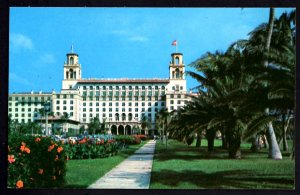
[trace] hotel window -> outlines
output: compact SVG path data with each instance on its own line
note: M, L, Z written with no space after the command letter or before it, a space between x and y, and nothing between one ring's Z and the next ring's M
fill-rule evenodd
M86 112L86 108L83 108L83 111Z
M145 104L146 103L142 102L142 106L145 106Z
M98 103L97 101L96 106L99 106L99 102Z
M112 112L112 108L109 108L109 112Z
M181 98L181 95L179 94L178 93L177 98Z
M155 108L155 112L158 112L158 108Z
M91 122L92 120L92 118L90 118L94 116L91 114L89 114L90 120Z
M109 90L112 90L112 86L109 86Z
M132 97L129 97L128 100L131 101L132 101Z
M181 101L179 100L178 99L177 104L181 104Z
M124 103L123 101L122 106L125 106L125 102Z
M180 86L180 90L183 90L183 86Z
M65 101L64 99L63 104L66 104L66 100Z
M16 113L18 110L18 108L15 108Z
M135 97L135 101L138 101L138 97Z
M28 113L28 117L31 117L31 113Z
M155 86L155 90L158 90L158 86Z
M102 106L106 106L106 103L104 102L103 101Z
M112 106L112 102L109 102L109 106Z
M99 97L96 97L96 101L99 101Z
M83 89L86 90L86 86L83 86Z
M73 112L70 112L70 116L73 116Z
M138 116L138 114L135 114L136 119Z
M102 101L106 101L106 97L102 97Z
M86 101L86 97L83 97L83 101Z
M20 110L23 112L26 110L23 108Z
M66 106L63 106L63 110L66 110Z
M100 92L98 91L96 91L96 96L100 96Z
M129 89L132 90L132 86L129 86Z
M104 119L106 116L106 114L104 112L102 116Z
M86 103L84 101L83 106L86 106Z
M135 106L138 106L138 102L137 103L136 101Z
M129 108L129 112L133 111L132 110L132 108Z
M119 90L119 86L116 86L116 90Z
M142 101L145 101L145 97L142 97Z
M72 107L71 105L70 110L73 110L73 106Z
M88 110L91 112L94 110L91 108Z
M106 110L106 108L103 108L102 111L105 112Z
M74 98L74 95L72 94L71 93L70 98Z
M119 103L117 102L114 104L117 106L119 106Z
M142 90L145 90L145 86L142 86Z
M148 97L148 101L151 101L151 97Z
M130 102L129 101L128 106L132 106L132 103Z
M86 114L84 112L83 117L86 117Z
M161 86L163 87L160 89L164 90L165 88L165 86Z
M174 95L172 94L171 93L170 98L174 98Z
M12 108L9 108L9 112L13 111L12 110Z
M122 97L122 101L125 101L125 97Z
M115 100L118 101L119 101L119 97L116 97Z
M109 97L109 101L112 101L112 97Z
M125 90L125 86L122 86L122 90Z
M151 108L148 108L148 112L151 112Z
M59 110L61 108L58 106L57 105L56 110Z
M158 101L158 97L156 95L155 100Z
M135 90L138 90L138 86L135 86Z
M99 86L96 86L96 89L99 90Z
M110 112L109 117L112 117L112 114Z
M174 106L172 106L171 105L170 110L174 110Z
M93 106L92 101L91 103L90 101L89 106Z
M117 108L114 110L117 112L120 110Z
M12 97L9 97L10 102L12 99Z
M57 99L56 104L60 104L60 101L58 100Z
M90 90L93 90L93 86L90 86Z
M151 113L149 113L148 116L149 119L151 119Z
M15 117L18 117L18 113L17 114L16 112Z
M122 108L122 112L125 112L125 108Z
M99 108L96 108L96 112L99 112Z
M153 88L150 86L148 86L148 89L151 90Z
M161 102L161 106L165 106L165 103L163 102Z
M139 96L139 91L135 91L135 96Z
M145 108L142 108L142 112L146 111L145 110Z
M151 102L148 102L148 106L151 106Z
M66 99L68 97L65 95L63 95L63 98ZM42 99L43 99L43 98L42 97Z
M158 106L158 102L155 102L155 106Z
M170 100L170 104L174 104L174 101L172 100Z
M103 90L106 90L106 86L103 86Z
M135 108L135 112L138 112L138 108Z

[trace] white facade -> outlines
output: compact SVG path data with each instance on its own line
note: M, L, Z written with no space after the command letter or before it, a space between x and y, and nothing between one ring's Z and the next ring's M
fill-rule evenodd
M64 70L62 84L62 89L60 93L37 94L31 93L32 98L47 98L48 101L51 101L51 110L57 117L62 116L64 112L69 115L71 120L77 121L81 124L86 125L95 117L99 118L101 122L105 121L108 128L114 133L120 133L124 134L131 133L133 128L141 125L141 121L144 115L152 124L152 129L155 129L155 121L156 113L162 109L175 110L185 105L186 101L190 99L186 90L185 67L183 60L183 56L180 52L171 54L171 61L169 65L169 78L161 79L156 78L152 79L85 79L81 78L82 72L78 54L72 52L67 54L67 59L64 65ZM43 107L43 101L40 101L40 104L33 104L37 107L21 107L21 109L15 104L28 94L10 94L9 109L9 114L20 122L26 122L34 120L32 113L38 109Z

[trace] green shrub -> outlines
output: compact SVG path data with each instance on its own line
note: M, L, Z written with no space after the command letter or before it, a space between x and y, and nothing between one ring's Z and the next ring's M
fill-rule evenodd
M64 178L66 169L66 162L65 149L63 145L52 140L48 137L36 137L28 135L21 135L14 133L9 135L8 142L8 188L50 188L62 187L65 182Z
M85 159L98 158L102 158L115 155L118 151L117 142L111 137L103 135L100 135L99 138L93 139L94 140L86 139L86 138L76 143L67 143L65 146L65 150L66 156L70 159Z
M141 139L138 136L134 135L119 135L115 136L116 141L127 145L132 145L139 144L141 143Z

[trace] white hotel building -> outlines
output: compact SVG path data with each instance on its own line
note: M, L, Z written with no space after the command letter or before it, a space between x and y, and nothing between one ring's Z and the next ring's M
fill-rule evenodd
M37 92L17 93L9 94L9 115L15 120L24 123L36 120L41 120L41 116L37 114L38 110L43 107L45 102L50 102L50 107L55 116L49 116L50 123L55 124L65 112L70 116L68 128L78 130L81 125L86 125L95 117L99 118L101 122L105 121L108 130L113 134L134 134L133 129L139 127L141 130L141 120L144 115L153 127L142 130L142 134L152 134L155 130L155 119L156 113L162 109L168 109L168 111L173 111L185 105L186 101L190 100L190 93L188 93L186 88L185 69L182 53L172 53L169 68L169 78L137 79L86 79L82 78L82 68L77 54L72 51L66 55L67 58L64 64L64 69L61 92L57 93L53 91L49 93ZM67 127L62 127L64 131L68 131Z

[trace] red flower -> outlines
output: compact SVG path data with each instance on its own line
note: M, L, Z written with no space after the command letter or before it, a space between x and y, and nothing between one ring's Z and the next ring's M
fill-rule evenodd
M41 140L38 136L35 140L35 142L40 142Z
M8 155L8 159L9 163L11 163L15 162L14 155Z
M57 150L58 154L59 153L63 150L63 147L58 147Z
M21 188L25 185L23 185L23 181L19 180L20 181L17 181L16 186L17 188Z
M54 149L54 145L52 145L48 147L48 152L50 152Z
M26 148L25 145L21 145L23 146L20 146L20 150L23 152L25 149Z
M43 169L39 169L38 172L39 174L43 174Z
M24 150L25 152L29 154L30 153L30 149L26 147Z

